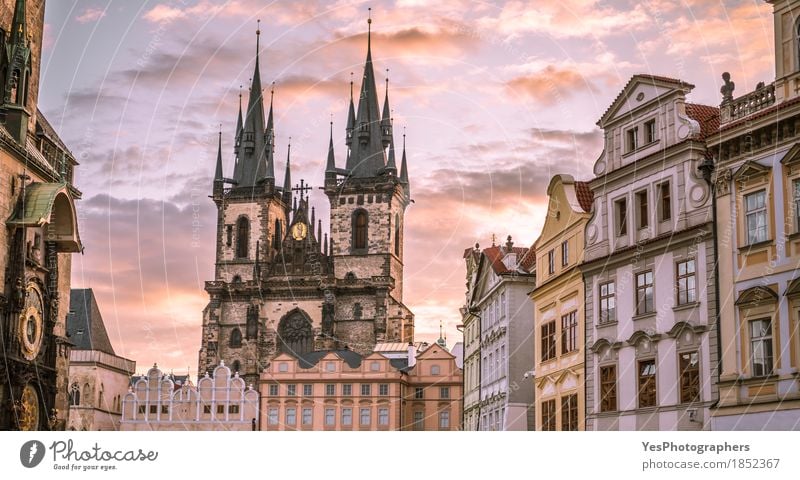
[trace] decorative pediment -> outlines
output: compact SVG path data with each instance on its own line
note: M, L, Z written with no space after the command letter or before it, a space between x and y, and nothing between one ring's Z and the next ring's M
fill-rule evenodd
M783 157L781 160L781 163L786 166L790 166L800 164L800 143L795 143Z
M741 292L736 300L735 305L757 305L769 303L776 303L779 299L778 294L771 289L764 286L759 285L747 289Z
M594 353L598 353L605 349L618 349L622 347L622 342L612 342L605 338L599 338L589 347L589 351Z
M650 333L640 330L636 330L627 341L628 345L634 346L638 344L643 341L648 341L654 343L659 341L662 336L661 334Z
M708 330L710 327L707 325L694 325L688 322L678 321L667 333L667 335L672 338L676 338L680 336L682 332L688 330L695 334L698 334Z
M596 124L602 128L620 117L628 116L634 111L674 91L679 90L685 94L690 92L695 86L679 80L649 75L634 75L629 81L611 105Z
M771 167L762 165L752 160L748 160L733 174L733 179L738 182L744 182L767 175L771 171Z
M800 276L790 281L784 293L785 296L795 296L800 295Z

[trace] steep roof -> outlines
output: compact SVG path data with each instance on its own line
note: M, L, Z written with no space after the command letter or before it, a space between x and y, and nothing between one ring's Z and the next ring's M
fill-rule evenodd
M333 351L316 351L295 355L289 354L298 359L301 368L306 369L313 367L324 357L329 353L333 353L348 364L352 368L357 368L360 366L363 357L359 354L350 350L337 350Z
M513 270L508 269L503 262L503 259L508 252L507 252L505 247L497 246L493 246L483 250L483 252L490 264L494 272L499 275L505 273L509 273ZM520 259L525 255L528 249L523 247L511 247L511 253L517 254L517 262L519 263Z
M715 133L719 130L720 122L719 113L719 108L705 105L698 104L686 103L686 114L691 118L697 121L700 125L701 130L698 138L703 140Z
M74 345L73 350L96 350L113 355L115 353L110 341L92 289L71 289L70 294L70 311L67 316L67 333L70 340Z
M535 243L534 242L520 261L520 267L529 273L535 271L536 257L536 252L534 247Z
M593 200L593 192L592 192L588 182L576 181L574 184L578 201L582 209L587 213L591 211Z

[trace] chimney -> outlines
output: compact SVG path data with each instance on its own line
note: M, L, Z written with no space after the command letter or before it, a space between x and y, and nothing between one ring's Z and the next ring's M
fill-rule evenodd
M416 365L416 348L413 342L409 342L408 349L408 367L410 368Z

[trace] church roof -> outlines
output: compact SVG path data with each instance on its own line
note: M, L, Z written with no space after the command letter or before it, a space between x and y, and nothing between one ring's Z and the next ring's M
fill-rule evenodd
M108 354L116 355L110 341L97 303L92 289L71 289L70 294L70 310L67 316L67 333L70 340L74 345L73 350L97 350Z

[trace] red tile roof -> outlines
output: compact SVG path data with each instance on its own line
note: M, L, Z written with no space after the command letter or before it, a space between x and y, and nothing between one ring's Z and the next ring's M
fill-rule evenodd
M575 181L576 195L579 203L582 209L587 213L591 211L593 200L593 193L590 188L588 182Z
M702 140L715 133L719 130L720 123L719 112L719 108L705 105L686 103L686 114L691 118L697 121L700 125L701 130L698 138Z
M534 271L536 262L535 247L534 249L535 241L527 251L520 262L520 267L526 271L526 272L531 273Z
M499 274L508 273L512 271L507 268L503 262L503 259L506 254L505 248L500 246L493 246L483 250L484 255L486 255L487 259L490 263L495 274ZM512 247L512 252L516 254L518 263L524 256L529 249L522 247Z

